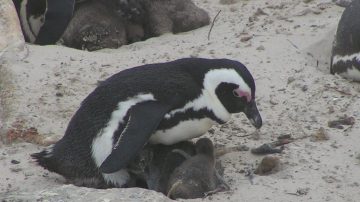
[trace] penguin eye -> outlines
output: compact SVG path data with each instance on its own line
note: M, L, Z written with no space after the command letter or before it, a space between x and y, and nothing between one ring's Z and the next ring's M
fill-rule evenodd
M246 92L241 91L241 89L239 92L239 89L235 89L232 91L234 96L238 98L239 98L245 102L250 102L251 100L251 96Z
M239 96L237 92L236 91L236 90L235 88L232 92L235 97L240 97L240 94Z

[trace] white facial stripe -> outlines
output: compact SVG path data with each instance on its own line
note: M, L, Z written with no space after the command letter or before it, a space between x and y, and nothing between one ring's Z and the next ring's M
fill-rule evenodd
M198 137L202 135L208 131L215 122L212 120L208 118L205 118L201 119L197 119L182 121L177 125L173 127L166 130L159 130L154 133L149 139L150 143L155 144L162 144L169 145L182 141L191 139L195 137Z
M27 18L27 13L26 6L28 2L28 0L24 0L21 2L20 11L20 20L23 30L30 41L32 44L35 40L35 37L30 27L30 25Z
M215 90L220 83L225 82L237 84L242 92L246 93L251 96L251 89L239 75L235 70L231 69L223 69L218 69L212 70L206 73L204 79L204 84L203 82L204 88L200 96L192 101L186 104L183 108L174 110L167 114L165 117L167 119L171 118L175 114L181 112L185 112L186 110L191 108L196 111L205 108L213 112L215 115L217 117L226 123L230 118L230 114L222 104L215 93Z
M140 94L136 96L129 99L125 101L119 102L117 106L118 106L116 110L112 112L111 117L109 121L103 129L98 133L97 137L93 140L92 147L92 154L93 158L99 167L111 152L113 147L113 136L118 127L119 123L123 123L127 112L132 106L140 102L151 100L155 100L153 94Z
M42 25L44 24L42 20L45 17L42 15L36 18L32 16L29 18L29 22L28 22L30 27L31 27L32 32L37 36Z
M183 108L179 109L173 110L167 114L166 114L164 118L169 119L174 116L174 114L178 113L182 113L189 109L192 109L196 111L200 110L205 108L212 112L220 119L225 122L229 120L231 115L230 114L225 108L217 97L216 95L212 95L205 89L203 89L202 92L199 97L187 103ZM215 94L215 92L212 93Z
M360 51L359 53L355 53L351 55L342 56L338 55L335 55L333 58L333 65L341 61L344 62L353 60L355 57L357 61L360 62Z
M215 69L210 71L205 74L204 85L205 89L206 89L211 92L214 92L214 96L215 94L215 90L220 83L224 82L237 84L239 87L241 91L249 93L251 96L251 89L245 82L241 76L233 69L228 69L225 68L221 69Z

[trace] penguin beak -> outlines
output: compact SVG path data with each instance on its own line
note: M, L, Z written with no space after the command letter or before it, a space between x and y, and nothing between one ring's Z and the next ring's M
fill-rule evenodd
M258 129L261 128L262 124L262 119L260 114L257 108L256 102L253 99L245 109L244 112L254 127Z

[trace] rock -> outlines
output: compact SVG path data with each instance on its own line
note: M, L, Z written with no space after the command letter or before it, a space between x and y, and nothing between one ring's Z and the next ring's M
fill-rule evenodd
M261 161L261 162L257 168L254 172L256 174L260 175L264 175L269 174L275 171L279 168L280 164L280 159L278 157L272 156L265 156Z
M310 140L314 142L317 141L322 141L329 140L329 136L323 127L322 127L311 136Z
M20 162L16 160L11 160L11 163L14 164L19 164Z
M335 4L342 7L346 7L350 5L353 0L335 0Z
M14 166L16 167L12 167L9 169L13 172L17 172L16 173L21 171L24 170L20 167Z
M45 190L41 190L34 192L16 192L5 195L2 199L4 201L92 201L96 202L117 201L137 202L140 201L164 201L162 202L173 201L162 194L157 192L139 188L132 188L122 189L118 188L108 189L97 189L81 187L77 187L73 185L61 185L63 186L51 187Z
M294 80L295 82L295 78L291 76L291 77L288 78L287 84L289 84L293 82Z
M330 183L339 182L339 181L336 177L329 175L325 176L322 177L322 178L325 182Z
M220 2L218 3L225 5L223 4L229 5L230 4L234 4L239 2L239 0L220 0Z
M251 153L256 154L267 154L280 153L282 152L284 148L282 147L279 149L275 148L273 145L269 144L264 144L259 147L251 149Z
M355 123L355 118L353 117L349 117L345 116L343 117L342 117L337 120L329 121L328 123L328 127L333 128L343 129L344 128L343 125L354 125Z
M269 15L265 12L260 8L258 8L254 14L254 16L265 15Z
M310 189L311 188L305 187L307 188L298 188L296 192L297 195L307 195Z
M3 58L12 60L16 60L24 55L24 51L25 43L16 11L12 1L5 1L1 0L0 3L0 54L1 62L4 62Z
M321 14L321 9L314 9L313 8L312 13L317 15Z
M241 37L240 41L243 42L249 41L249 40L253 38L253 36L249 35L245 35Z
M305 8L307 9L302 10L299 12L294 15L296 16L304 16L312 12L313 11L309 8Z
M8 64L12 64L15 61L21 60L26 55L25 42L21 29L17 14L14 6L12 1L4 0L6 1L1 0L0 3L0 90L0 99L1 103L0 108L0 140L2 139L1 137L5 134L8 128L8 123L11 112L16 107L16 103L11 98L15 93L13 88L14 80L12 77L12 70L8 68Z
M260 46L255 49L257 50L261 50L259 51L264 50L265 50L265 47L262 45L260 45Z
M304 93L305 92L308 90L308 86L307 85L303 85L301 89Z

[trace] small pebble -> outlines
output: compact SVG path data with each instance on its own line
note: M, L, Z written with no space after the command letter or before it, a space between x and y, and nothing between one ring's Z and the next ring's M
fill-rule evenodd
M251 149L251 153L256 154L267 154L280 153L282 152L284 148L283 147L279 148L281 149L275 148L271 145L269 144L264 144L259 147Z
M13 172L19 172L23 170L22 168L18 167L13 167L9 169Z
M248 35L241 37L240 41L243 42L249 41L249 40L253 38L251 35Z
M265 175L270 173L278 168L280 164L280 159L278 157L272 156L265 156L262 160L258 167L257 168L254 172L256 174L261 175Z
M322 141L329 140L329 136L323 127L322 127L312 135L310 140L314 142L317 141Z
M20 162L16 160L11 160L11 163L14 164L19 164Z
M33 176L35 174L32 172L26 171L28 172L24 172L24 174L26 177Z
M264 46L262 45L260 45L260 46L255 49L257 50L265 50Z
M289 77L287 83L288 84L293 83L291 82L295 81L295 78L293 77Z

